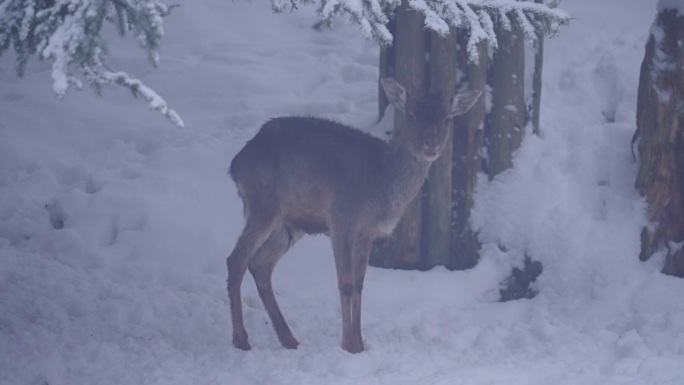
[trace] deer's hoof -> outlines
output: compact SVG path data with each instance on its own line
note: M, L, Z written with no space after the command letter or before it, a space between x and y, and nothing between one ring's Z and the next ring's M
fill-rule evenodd
M299 342L292 336L289 336L289 337L281 339L280 341L282 346L288 349L295 349L299 346Z
M245 351L251 350L251 346L248 341L246 336L243 338L239 338L236 336L234 336L232 341L234 346L239 349Z
M361 341L346 343L346 341L343 341L342 346L343 349L348 352L354 354L359 353L364 351L364 349L363 342Z

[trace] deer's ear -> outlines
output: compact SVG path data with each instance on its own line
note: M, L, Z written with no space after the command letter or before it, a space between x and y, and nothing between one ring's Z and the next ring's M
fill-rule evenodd
M385 78L380 80L382 85L389 102L396 108L400 110L405 111L406 107L406 102L407 96L405 88L399 83L395 80L391 78Z
M451 107L449 115L450 117L462 115L469 111L482 94L482 91L478 90L469 90L460 93L454 96L452 100Z

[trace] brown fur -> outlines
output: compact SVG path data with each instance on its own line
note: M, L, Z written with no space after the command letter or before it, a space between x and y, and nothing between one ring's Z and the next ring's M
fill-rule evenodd
M256 280L258 291L282 345L287 348L296 348L298 344L278 307L271 285L271 276L276 263L295 242L305 234L327 233L331 238L341 299L343 325L342 348L350 352L359 352L364 350L360 326L361 292L373 240L391 233L409 203L419 191L431 164L444 146L448 132L446 121L450 115L466 113L480 93L459 94L450 107L441 96L439 104L434 102L437 94L417 99L415 104L406 106L405 90L397 83L387 79L383 84L395 107L406 111L412 118L413 123L396 143L390 144L353 128L328 120L310 117L277 118L267 122L233 159L230 169L244 203L246 225L227 261L234 346L244 350L251 349L243 322L240 286L247 268Z

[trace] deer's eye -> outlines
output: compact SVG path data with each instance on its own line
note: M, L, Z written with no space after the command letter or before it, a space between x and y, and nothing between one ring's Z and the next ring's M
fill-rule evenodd
M413 122L415 120L415 116L412 112L408 112L406 115L407 117L407 121L409 122Z

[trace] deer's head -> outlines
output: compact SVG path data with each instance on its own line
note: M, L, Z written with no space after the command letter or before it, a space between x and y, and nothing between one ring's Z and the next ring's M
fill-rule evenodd
M405 131L400 134L402 142L407 143L411 152L417 157L431 162L437 159L446 145L452 118L466 113L475 103L481 94L480 90L470 90L457 94L451 98L441 92L418 95L414 97L408 97L405 88L395 80L390 78L381 79L382 86L389 101L397 110L402 111L408 123Z

